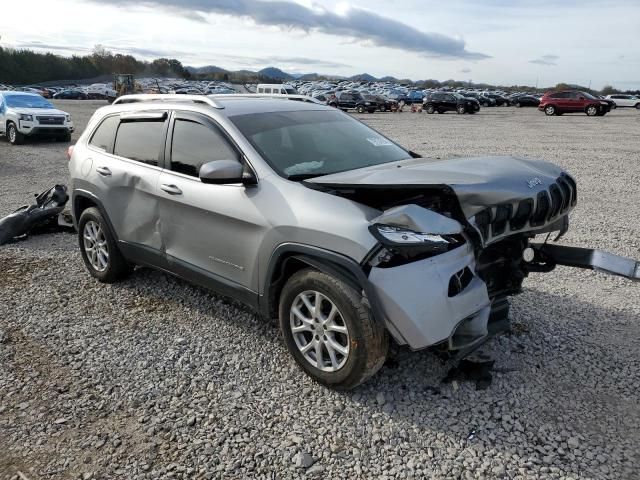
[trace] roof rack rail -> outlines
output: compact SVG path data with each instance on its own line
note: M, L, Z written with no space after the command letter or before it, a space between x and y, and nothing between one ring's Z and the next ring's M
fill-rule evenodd
M119 104L156 101L173 101L177 102L184 101L190 101L196 103L204 103L214 108L221 109L225 108L209 96L203 95L179 94L133 94L129 95L126 95L116 98L112 104Z
M235 94L211 94L207 96L214 98L259 98L280 99L284 99L302 101L324 105L324 103L312 97L306 95L296 94L268 94L246 93L239 93Z

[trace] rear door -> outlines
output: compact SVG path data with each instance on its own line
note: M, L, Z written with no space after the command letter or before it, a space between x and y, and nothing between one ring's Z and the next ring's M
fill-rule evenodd
M257 253L267 225L257 206L257 197L261 188L239 185L218 185L202 183L199 177L199 168L205 163L216 160L227 160L244 161L241 153L225 132L211 119L202 115L186 112L175 112L170 123L166 154L166 168L160 176L159 185L161 197L161 226L163 242L169 264L178 270L186 268L226 285L232 285L249 288L257 265Z
M159 252L161 248L161 240L158 228L159 212L159 203L157 185L160 174L163 157L167 122L167 112L140 112L133 116L112 116L105 118L90 138L89 145L91 156L82 168L88 166L91 185L98 190L96 194L100 199L119 240L135 246Z

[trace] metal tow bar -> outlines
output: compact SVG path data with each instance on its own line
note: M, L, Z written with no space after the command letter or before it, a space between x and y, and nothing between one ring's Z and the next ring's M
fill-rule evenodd
M545 244L529 244L535 253L535 260L547 263L594 270L610 274L624 277L636 281L640 281L640 262L635 260L599 250L585 248Z

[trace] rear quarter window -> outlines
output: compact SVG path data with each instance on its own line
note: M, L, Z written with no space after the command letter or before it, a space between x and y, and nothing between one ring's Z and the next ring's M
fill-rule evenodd
M119 122L119 116L111 116L102 120L102 121L98 127L94 132L89 142L90 145L101 149L111 153L116 132Z

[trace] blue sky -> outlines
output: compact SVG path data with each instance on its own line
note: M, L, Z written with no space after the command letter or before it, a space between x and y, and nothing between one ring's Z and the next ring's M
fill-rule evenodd
M255 69L275 65L289 72L312 72L345 75L367 72L377 76L389 75L415 79L455 79L502 84L554 85L561 81L599 87L610 83L619 88L640 88L640 0L539 0L535 2L515 0L451 0L446 2L426 0L354 0L350 2L327 0L270 1L232 0L56 0L54 9L50 0L30 0L27 15L24 8L5 9L0 19L0 43L4 46L25 47L65 54L89 52L95 44L148 59L160 56L176 57L187 65L199 66L212 64L231 69Z

